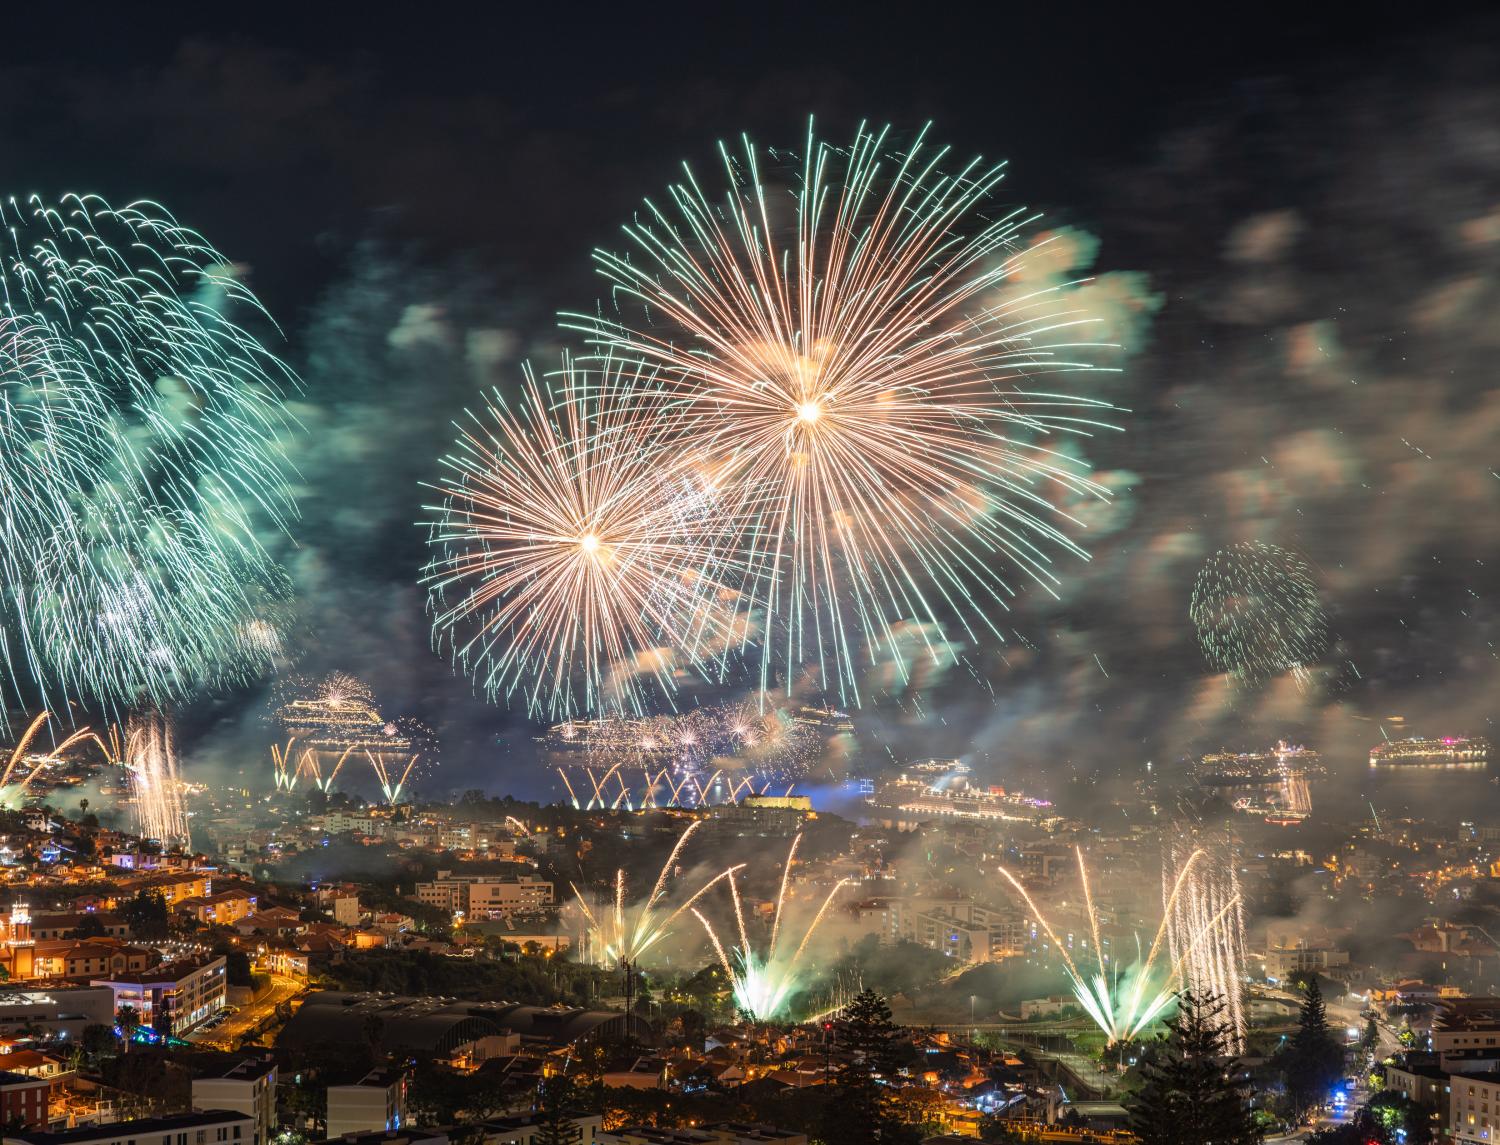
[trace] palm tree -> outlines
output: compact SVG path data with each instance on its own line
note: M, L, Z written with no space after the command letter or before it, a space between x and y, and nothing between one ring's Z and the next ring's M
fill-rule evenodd
M118 1008L116 1015L116 1021L123 1033L126 1053L128 1052L135 1029L140 1026L140 1013L133 1005L125 1004Z

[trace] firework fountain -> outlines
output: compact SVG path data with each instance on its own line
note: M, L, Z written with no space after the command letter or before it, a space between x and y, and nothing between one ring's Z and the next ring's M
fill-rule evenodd
M1246 1025L1243 998L1245 945L1245 926L1232 840L1223 832L1213 832L1197 838L1179 836L1164 850L1164 908L1172 960L1179 969L1183 986L1201 997L1212 995L1224 1000L1225 1041L1233 1054L1243 1053ZM1166 886L1180 886L1182 891L1173 898L1165 894Z
M800 834L793 839L785 862L774 912L770 939L763 951L757 951L750 938L734 872L727 872L738 938L731 957L711 923L696 908L692 912L703 926L731 985L737 1010L752 1021L768 1021L784 1014L793 997L804 984L803 957L813 937L840 891L850 880L841 878L828 893L797 944L790 952L783 941L783 920L790 877L801 838Z
M142 837L156 840L164 846L189 842L190 835L170 723L164 714L154 711L131 715L127 725L123 763L129 775L138 834Z
M658 909L677 870L678 858L700 824L694 821L682 834L664 864L647 899L628 907L626 877L624 870L616 871L612 902L592 909L577 885L571 887L587 924L588 958L597 965L614 968L624 964L634 967L651 950L670 934L672 925L718 882L731 877L738 867L731 868L705 883L686 902L668 912Z
M1083 969L1017 877L1003 867L1000 872L1022 898L1062 959L1079 1004L1105 1035L1110 1045L1133 1041L1171 1008L1185 963L1240 905L1236 897L1194 929L1185 932L1180 954L1171 953L1165 967L1157 961L1167 945L1171 921L1192 872L1204 856L1197 848L1187 855L1169 885L1164 887L1164 915L1145 957L1122 969L1117 959L1111 959L1104 950L1097 908L1081 846L1076 852L1094 959L1093 969Z

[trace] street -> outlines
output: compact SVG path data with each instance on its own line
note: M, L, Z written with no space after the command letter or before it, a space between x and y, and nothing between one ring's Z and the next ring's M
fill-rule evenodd
M273 974L271 987L259 998L243 1007L215 1028L196 1031L187 1035L186 1040L195 1044L216 1049L231 1050L237 1047L244 1036L267 1019L279 1005L297 996L306 989L306 982L301 979Z

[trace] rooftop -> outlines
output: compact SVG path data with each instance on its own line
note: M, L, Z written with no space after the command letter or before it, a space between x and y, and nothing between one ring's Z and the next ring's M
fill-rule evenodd
M245 1080L254 1080L274 1072L277 1064L271 1059L244 1059L222 1076L226 1079Z
M175 1131L240 1122L249 1123L254 1120L247 1115L232 1111L214 1110L133 1120L104 1126L92 1126L57 1132L29 1132L6 1136L6 1140L21 1145L61 1145L130 1136L139 1138L166 1134Z

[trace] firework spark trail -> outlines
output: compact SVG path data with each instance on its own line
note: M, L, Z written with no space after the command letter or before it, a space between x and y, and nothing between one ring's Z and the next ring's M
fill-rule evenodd
M394 806L400 799L408 779L421 757L417 755L412 756L405 764L398 777L393 779L394 772L384 754L366 749L363 754L378 782L383 796L388 804Z
M1025 219L1017 212L986 219L1004 168L974 161L945 173L947 150L930 148L923 133L904 154L889 155L888 130L859 129L847 150L817 140L810 124L790 228L781 227L760 173L761 154L747 138L738 153L719 147L729 191L714 203L689 170L664 207L647 200L641 221L624 229L632 256L596 251L596 265L619 299L637 308L617 322L582 313L562 319L612 355L644 362L653 385L671 392L673 431L684 441L721 460L713 496L738 518L734 548L745 554L744 609L764 615L787 668L816 664L846 702L859 703L857 660L894 657L904 684L908 673L894 625L909 619L1000 635L987 611L1015 596L1009 569L1053 591L1051 548L1086 556L1055 522L1064 517L1047 495L1106 497L1074 458L1038 443L1059 434L1089 435L1108 403L1029 389L1032 375L1093 368L1073 357L1086 346L1075 335L1090 320L1068 308L1067 287L1034 291L1021 286L1026 255L1018 249ZM769 687L772 659L761 649L761 690ZM628 384L614 400L634 400Z
M807 926L799 943L790 956L785 955L779 945L790 873L801 838L800 834L793 839L787 856L773 918L771 940L763 954L755 951L748 932L742 901L734 874L738 867L724 873L730 892L739 943L731 959L710 921L698 909L692 911L706 932L732 987L737 1009L755 1020L765 1021L782 1014L801 982L802 956L841 890L852 881L843 877L831 889Z
M1322 655L1327 643L1326 618L1309 564L1299 555L1262 541L1243 542L1218 552L1205 563L1195 581L1188 611L1206 657L1214 669L1253 685L1288 671L1302 687L1311 681L1309 667Z
M1162 919L1145 959L1121 973L1116 959L1112 968L1102 949L1100 930L1082 847L1076 849L1080 877L1094 945L1095 971L1086 974L1019 879L1006 868L998 868L1000 873L1020 895L1062 959L1080 1005L1113 1044L1134 1040L1173 1003L1173 982L1181 978L1185 965L1174 953L1164 981L1157 973L1157 960L1178 911L1185 886L1205 852L1194 848L1179 865L1171 882L1164 882L1164 907ZM1182 958L1189 958L1209 934L1223 927L1230 914L1239 909L1237 896L1220 910L1209 913L1195 928L1183 932Z
M1226 1037L1237 1053L1243 1049L1247 1024L1243 1001L1244 966L1246 942L1242 903L1232 841L1225 835L1217 832L1198 840L1178 840L1164 850L1164 887L1177 877L1190 855L1202 851L1207 859L1190 870L1184 883L1185 891L1174 904L1163 903L1169 924L1169 939L1173 963L1180 966L1183 985L1198 995L1215 995L1225 1000Z
M164 703L204 686L239 683L267 671L280 646L279 617L288 583L256 539L262 524L281 529L296 516L284 446L293 425L280 397L296 380L236 318L244 312L259 322L265 314L222 256L152 203L115 210L98 198L68 196L57 206L0 199L0 226L7 248L0 270L0 499L8 509L0 530L0 652L15 677L31 677L46 697L92 700L111 708L137 702Z
M71 748L87 741L93 741L108 758L110 749L103 739L86 726L70 733L48 751L37 753L37 761L16 781L12 780L28 755L28 751L39 732L52 720L52 712L42 711L31 722L17 741L0 775L0 796L7 802L18 800L27 794L33 781L45 767Z
M577 794L567 776L563 768L560 767L555 769L558 773L564 784L568 792L574 809L580 809L580 803Z
M292 766L292 749L297 737L290 737L284 746L272 745L271 749L273 765L273 782L276 790L293 790L300 769Z
M454 452L444 459L443 505L429 507L436 556L423 575L431 594L435 638L492 697L521 696L531 712L567 716L579 711L641 712L649 692L671 697L676 653L691 663L699 646L726 641L733 624L716 601L727 559L722 539L736 524L730 514L703 499L704 476L693 453L664 436L666 398L634 369L628 378L609 360L592 373L566 360L560 373L545 386L528 370L521 400L509 404L497 391L486 415L469 415ZM624 390L629 400L605 399Z
M170 724L165 716L157 711L131 715L127 725L124 763L129 775L138 832L142 837L159 841L164 846L188 843L190 836Z

